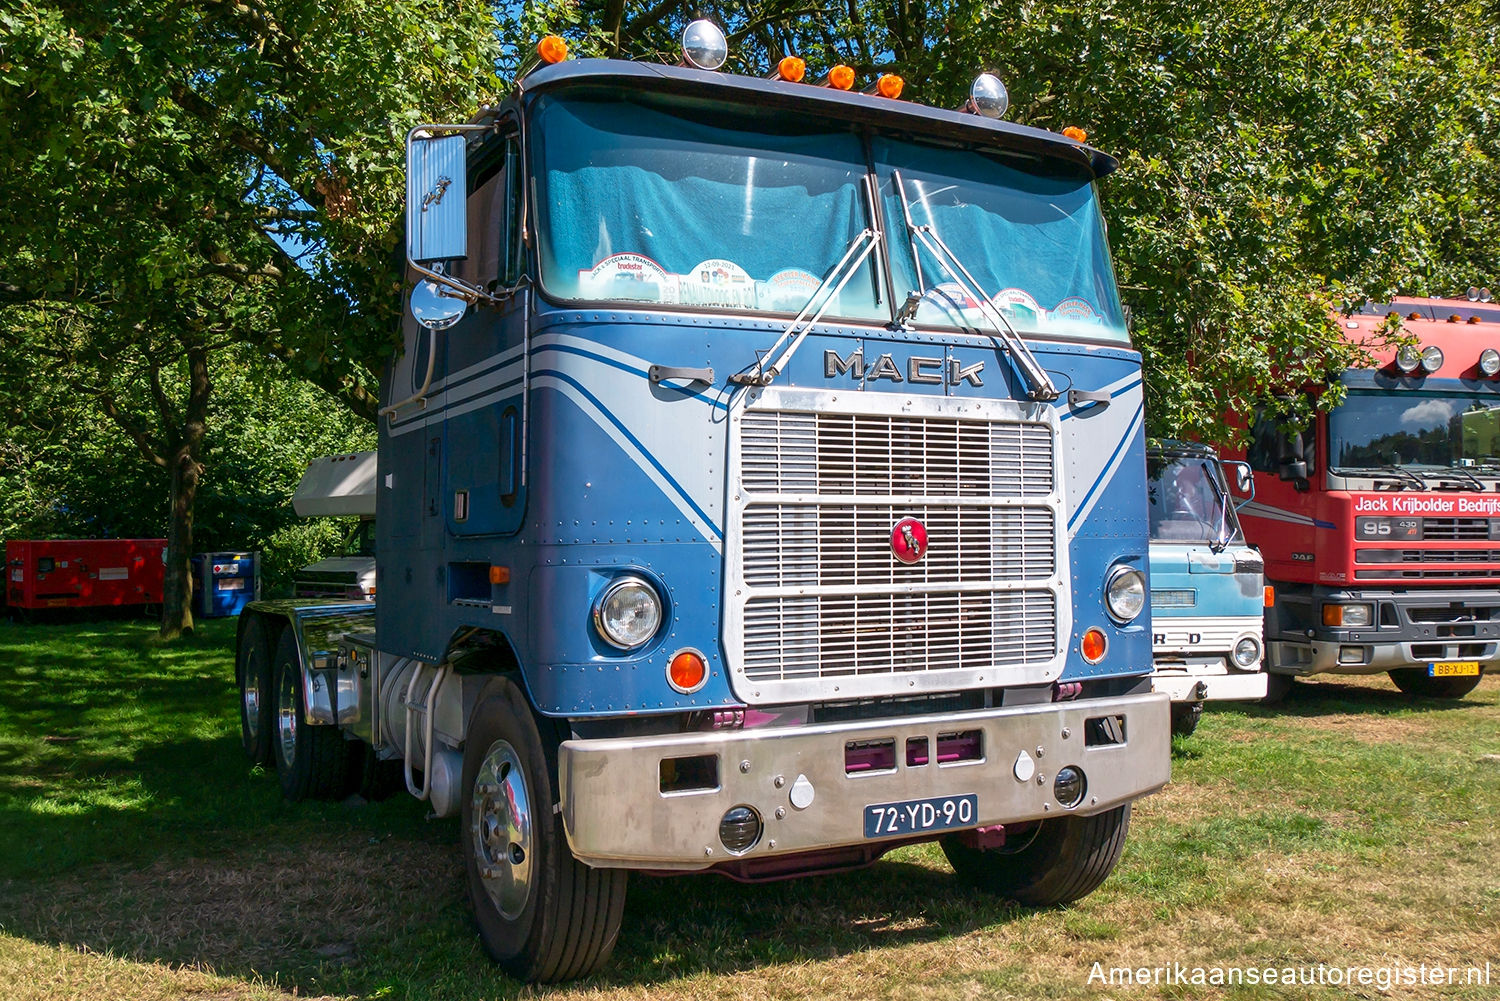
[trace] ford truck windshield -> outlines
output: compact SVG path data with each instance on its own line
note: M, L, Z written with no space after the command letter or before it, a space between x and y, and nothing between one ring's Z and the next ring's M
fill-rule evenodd
M1387 393L1350 391L1344 403L1329 415L1330 444L1336 473L1367 474L1373 471L1403 471L1426 478L1458 478L1466 482L1471 474L1500 475L1500 404L1491 395Z
M1150 536L1153 541L1202 543L1220 549L1229 544L1243 541L1243 535L1218 464L1212 459L1200 455L1158 454L1148 454L1147 463Z
M542 289L553 299L571 302L635 302L699 308L796 314L867 227L882 230L882 253L868 256L826 311L826 316L886 323L911 290L925 294L914 323L988 331L991 327L959 283L911 239L906 223L932 227L1019 333L1128 341L1093 180L1078 166L1019 154L964 151L877 136L869 139L831 124L752 112L710 112L658 97L605 98L589 96L539 96L530 132L535 156ZM881 194L880 219L865 192L872 163ZM885 287L887 258L896 294Z

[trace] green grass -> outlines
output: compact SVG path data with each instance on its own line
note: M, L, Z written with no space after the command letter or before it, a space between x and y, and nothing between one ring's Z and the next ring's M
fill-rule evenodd
M456 822L427 819L424 806L402 796L383 803L285 804L273 777L247 765L239 749L232 670L233 621L209 621L189 641L162 647L146 622L0 627L0 996L7 999L337 996L357 998L664 997L690 998L1247 997L1347 997L1335 988L1099 988L1086 982L1092 964L1490 962L1499 968L1500 762L1500 685L1492 678L1462 702L1415 703L1378 679L1304 684L1283 707L1213 707L1194 736L1174 742L1174 784L1138 805L1125 858L1101 891L1071 907L1032 913L959 887L934 846L904 848L865 872L751 887L713 878L633 878L624 928L611 967L584 985L527 989L500 976L481 954L459 882ZM1494 997L1496 988L1397 988L1405 996Z

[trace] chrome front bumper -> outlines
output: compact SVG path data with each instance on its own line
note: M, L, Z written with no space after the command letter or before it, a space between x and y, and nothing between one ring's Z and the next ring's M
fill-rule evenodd
M1254 700L1263 698L1267 693L1268 683L1266 674L1260 670L1241 670L1227 668L1227 657L1192 660L1185 663L1157 664L1152 676L1152 691L1166 693L1173 703L1225 700Z
M865 806L967 794L978 796L974 828L1066 815L1051 797L1055 769L1069 764L1083 769L1088 787L1075 813L1099 813L1161 788L1170 778L1169 701L1156 693L988 710L961 714L629 738L565 741L560 750L561 811L571 850L581 861L596 867L696 870L737 859L752 859L863 844ZM955 732L979 731L979 755L972 761L907 765L907 740L926 738L928 748L939 747L938 736ZM764 834L748 852L732 856L719 841L719 821L726 811L741 804L753 807L765 822ZM715 776L692 791L662 791L661 762L665 759L712 755L716 762ZM846 746L850 741L894 741L894 768L846 774ZM1099 743L1100 726L1090 720L1123 717L1123 741ZM1024 751L1032 769L1016 765Z
M1483 652L1476 654L1465 652L1465 648L1480 645L1471 640L1443 642L1439 644L1420 642L1343 642L1311 640L1304 643L1274 641L1268 644L1267 668L1275 672L1302 676L1322 673L1350 675L1367 675L1384 673L1394 669L1421 667L1435 661L1478 661L1487 675L1500 668L1500 643L1493 642L1483 643ZM1364 647L1365 662L1358 664L1339 663L1340 647ZM1413 651L1413 646L1440 646L1443 655L1419 658Z

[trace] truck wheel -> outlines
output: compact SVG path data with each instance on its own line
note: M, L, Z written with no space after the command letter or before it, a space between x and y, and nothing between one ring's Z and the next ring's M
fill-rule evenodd
M615 945L622 919L627 877L623 870L589 868L572 857L558 812L557 749L566 730L558 722L534 714L518 686L501 678L474 711L465 746L463 780L465 790L460 828L469 895L485 950L510 975L525 982L555 982L586 976L604 963Z
M1171 730L1173 734L1185 737L1191 735L1195 730L1203 714L1203 705L1200 701L1191 703L1172 703L1171 708Z
M1082 898L1097 888L1108 877L1123 850L1130 816L1130 804L1094 816L1057 818L1041 821L1033 831L1016 835L1016 843L993 849L978 849L965 844L957 834L944 837L940 844L958 878L981 889L1032 907L1050 907Z
M1424 668L1404 668L1388 671L1389 676L1398 689L1407 694L1420 697L1444 699L1458 699L1471 692L1481 682L1483 673L1473 676L1434 678L1428 676Z
M240 697L240 714L242 747L247 757L255 764L268 765L272 762L272 744L273 730L271 653L264 621L257 615L252 615L246 622L237 652L236 671Z
M273 662L275 709L273 754L284 797L294 802L310 798L333 799L345 796L348 779L348 744L337 727L330 725L309 725L304 716L305 698L301 665L293 628L283 629Z

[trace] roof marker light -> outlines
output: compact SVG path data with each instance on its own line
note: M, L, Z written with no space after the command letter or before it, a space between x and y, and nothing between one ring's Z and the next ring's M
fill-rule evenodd
M989 118L996 119L1002 118L1008 109L1009 101L1008 92L1004 84L996 75L986 72L978 75L972 83L968 101L962 110Z
M686 64L695 68L712 71L717 70L725 63L728 51L727 40L722 30L714 23L705 19L691 21L684 29L680 40Z
M836 89L847 91L851 89L855 80L855 73L852 67L842 64L838 64L831 68L824 82L826 86Z
M568 48L566 43L561 37L554 35L549 35L542 38L537 45L537 53L543 62L553 64L566 60L568 56Z
M1500 352L1493 348L1486 348L1480 354L1477 365L1479 371L1488 377L1493 377L1500 373Z
M1440 370L1444 360L1442 349L1435 345L1429 345L1421 351L1421 365L1424 371L1430 374Z
M874 86L874 92L883 97L890 99L899 99L904 87L904 79L897 74L882 74L877 80Z
M804 78L806 69L805 61L798 57L788 55L779 61L775 70L768 79L777 79L790 82L802 82Z
M1401 347L1398 351L1395 358L1395 365L1401 372L1409 374L1415 371L1422 362L1422 354L1415 346L1408 344Z
M1480 317L1476 314L1469 317L1466 322L1469 324L1477 324L1481 322Z
M1083 143L1087 141L1087 132L1081 128L1074 126L1069 126L1062 129L1062 134L1066 137L1076 142Z

